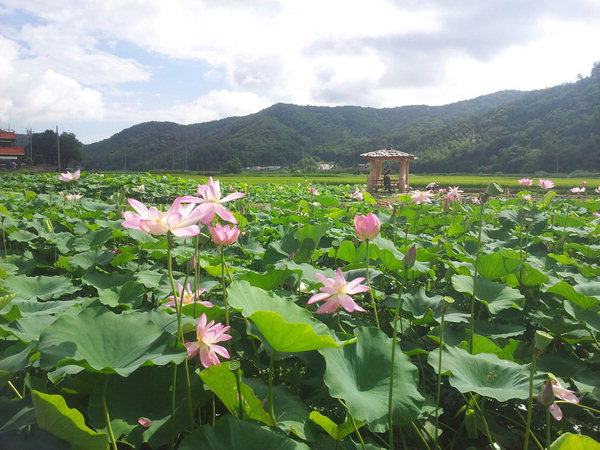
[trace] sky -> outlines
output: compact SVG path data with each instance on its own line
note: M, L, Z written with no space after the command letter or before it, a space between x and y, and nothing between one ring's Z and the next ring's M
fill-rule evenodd
M168 121L187 124L253 114L277 102L322 106L350 105L383 108L417 104L442 105L508 89L533 90L576 81L579 76L587 77L600 55L600 0L163 0L0 0L0 128L26 133L27 127L38 133L48 129L71 132L85 144L105 139L128 127L147 121Z

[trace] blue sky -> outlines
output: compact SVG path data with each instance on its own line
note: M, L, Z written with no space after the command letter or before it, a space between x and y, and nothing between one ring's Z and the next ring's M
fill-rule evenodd
M330 106L343 105L391 107L415 104L442 105L506 89L533 90L575 81L578 75L588 76L594 63L600 61L600 0L485 0L369 0L211 0L112 0L0 0L0 128L10 127L20 133L31 127L35 132L56 128L75 133L84 144L101 140L137 123L153 120L188 124L254 113L277 102Z

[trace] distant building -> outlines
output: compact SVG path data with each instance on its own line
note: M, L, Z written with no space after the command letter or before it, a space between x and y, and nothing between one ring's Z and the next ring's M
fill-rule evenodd
M251 167L246 167L245 170L250 171L274 171L281 170L283 166L253 166Z
M10 130L0 130L0 165L7 167L16 166L18 160L21 159L25 156L25 152L23 148L17 146L17 136L15 132Z
M319 170L326 171L331 170L334 168L334 164L325 163L321 163L320 165L319 163Z

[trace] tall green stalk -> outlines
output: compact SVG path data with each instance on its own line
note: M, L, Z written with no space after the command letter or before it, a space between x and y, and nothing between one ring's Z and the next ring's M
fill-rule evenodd
M481 202L479 213L478 230L477 245L476 249L473 286L473 292L471 297L470 308L470 330L469 351L472 355L473 351L475 328L475 313L476 291L478 276L478 264L481 245L482 225L483 220L483 216L484 202Z
M221 265L221 281L223 294L223 298L225 313L225 322L226 326L230 326L230 321L228 304L227 293L225 278L225 274L227 270L224 255L223 249L222 245L220 249Z
M172 253L172 238L168 234L167 239L168 244L167 251L167 264L168 274L173 294L174 302L176 310L177 322L177 339L183 346L184 342L183 332L181 324L182 309L183 307L182 300L178 294L173 274ZM186 394L189 424L192 429L194 428L193 407L188 363L186 358L184 361L186 389ZM173 377L172 405L173 406L175 402L176 394L177 365L175 365ZM174 417L174 408L172 407L172 414Z
M537 353L534 348L534 350L530 367L529 384L529 391L527 411L527 416L525 433L525 437L523 449L527 450L529 445L529 438L531 431L531 425L533 405L533 393L534 377L536 369Z
M435 416L435 426L434 443L437 448L438 446L439 418L439 407L441 399L441 392L442 370L442 353L444 338L445 319L445 315L447 308L445 303L442 308L442 313L440 327L440 336L438 360L437 380L437 384ZM446 298L444 300L446 303Z
M380 329L380 324L378 316L377 306L374 297L373 293L373 289L371 285L369 268L370 264L369 247L369 240L366 240L366 280L369 287L369 292L372 305L374 313L374 316L377 328Z
M105 374L104 377L102 389L101 397L103 412L108 433L111 447L114 450L118 450L116 439L113 431L109 414L106 401L106 392L108 384L109 378L109 374Z
M269 409L269 413L271 417L273 424L276 425L276 419L274 411L274 403L272 389L273 380L274 372L274 362L275 350L271 350L269 362L268 385Z
M388 401L388 411L389 433L389 446L392 450L394 447L394 440L393 417L393 396L395 360L396 346L399 312L401 305L402 292L399 292L394 315L394 322L392 340L391 358L390 377Z

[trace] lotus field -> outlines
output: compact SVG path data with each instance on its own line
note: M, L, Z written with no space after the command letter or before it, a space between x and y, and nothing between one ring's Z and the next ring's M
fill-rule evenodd
M593 185L566 198L555 195L551 180L521 180L511 187L490 183L486 191L467 197L457 185L393 196L391 202L377 200L357 186L225 184L211 178L200 184L171 176L75 174L2 175L0 195L0 449L467 449L600 449L600 194ZM505 198L505 187L519 195Z

